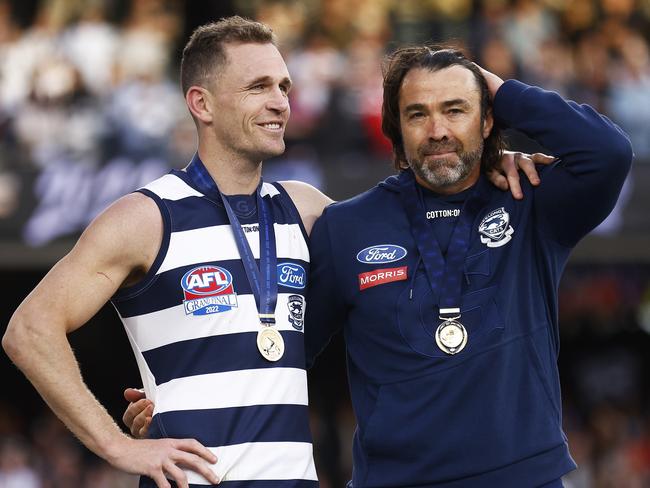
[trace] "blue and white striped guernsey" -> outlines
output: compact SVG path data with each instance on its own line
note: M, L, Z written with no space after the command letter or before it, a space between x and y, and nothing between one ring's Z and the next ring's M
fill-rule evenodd
M198 191L183 171L173 171L139 190L157 203L164 221L164 234L160 251L147 276L138 285L119 291L112 300L123 322L137 361L147 396L156 404L149 437L194 438L213 451L218 458L214 470L226 488L313 488L318 486L313 457L308 415L308 400L303 338L305 298L309 261L306 234L295 206L281 186L267 183L262 184L262 196L271 195L278 261L278 298L276 308L276 328L282 333L286 352L278 362L269 362L257 351L256 338L260 326L255 303L224 207ZM232 202L255 258L259 260L259 240L256 209L252 204L243 212ZM201 475L186 470L190 486L210 485ZM152 480L142 477L140 487L156 486Z

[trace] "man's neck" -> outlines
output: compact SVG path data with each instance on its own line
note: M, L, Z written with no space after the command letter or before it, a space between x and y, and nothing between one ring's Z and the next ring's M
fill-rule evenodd
M256 163L244 160L242 158L230 157L225 154L213 154L207 151L203 151L199 148L199 156L205 167L217 185L221 193L225 195L252 194L260 183L262 165L261 161Z

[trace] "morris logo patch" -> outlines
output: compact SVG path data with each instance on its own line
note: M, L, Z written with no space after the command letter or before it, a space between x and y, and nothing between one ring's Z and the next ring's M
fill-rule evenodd
M379 285L391 282L406 280L407 278L407 266L393 268L379 269L368 272L362 273L358 275L359 281L359 289L362 290Z
M228 311L237 306L237 297L232 286L232 276L228 270L215 266L204 266L190 269L180 280L184 295L184 308L186 315L204 315Z
M391 244L384 244L380 245L376 245L368 247L358 252L356 257L358 261L364 264L382 264L394 262L403 259L407 254L406 249L400 246Z
M482 220L478 228L481 242L492 248L501 247L511 240L514 229L509 224L509 214L505 211L504 206L488 213Z

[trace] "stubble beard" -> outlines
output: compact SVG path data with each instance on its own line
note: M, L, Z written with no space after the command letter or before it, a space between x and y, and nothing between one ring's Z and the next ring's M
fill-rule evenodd
M259 166L265 160L280 156L286 152L286 144L284 140L284 132L280 140L262 141L258 135L247 134L243 137L239 134L235 136L229 134L225 136L221 133L215 133L216 140L225 141L225 147L229 148L233 156L244 161L248 161L255 166Z
M474 151L469 152L465 152L462 145L458 142L445 144L435 143L424 145L418 148L417 155L417 159L414 158L409 161L409 165L417 176L434 188L445 188L461 182L469 176L476 165L480 163L483 152L484 143L480 138L478 145ZM446 150L453 151L457 154L456 162L446 158L435 158L425 161L426 157L425 154L432 151L441 152Z

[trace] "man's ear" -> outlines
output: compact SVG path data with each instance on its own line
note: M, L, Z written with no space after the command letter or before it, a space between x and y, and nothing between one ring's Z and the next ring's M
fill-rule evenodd
M493 127L494 122L491 108L488 108L486 116L483 125L482 133L483 139L487 139L488 138Z
M212 122L213 118L213 101L210 92L204 88L199 86L193 86L188 89L185 97L188 108L195 119L207 124Z

